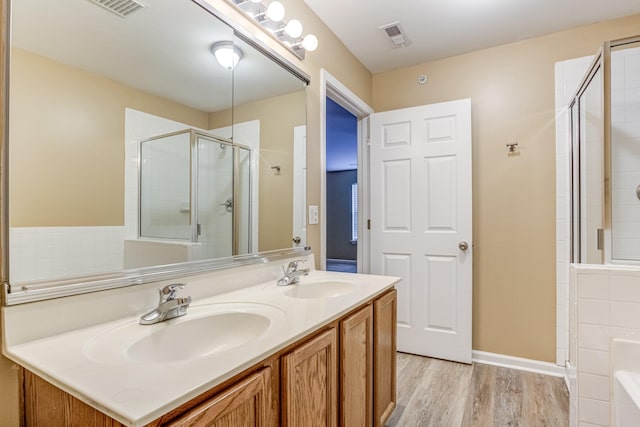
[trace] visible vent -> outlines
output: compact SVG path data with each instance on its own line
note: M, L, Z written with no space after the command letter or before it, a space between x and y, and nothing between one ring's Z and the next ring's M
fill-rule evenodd
M147 6L146 5L135 0L89 0L94 3L112 12L121 17L125 17L134 12Z
M383 32L391 47L396 48L404 47L410 44L410 40L406 37L402 28L399 22L395 22L380 27L379 29Z

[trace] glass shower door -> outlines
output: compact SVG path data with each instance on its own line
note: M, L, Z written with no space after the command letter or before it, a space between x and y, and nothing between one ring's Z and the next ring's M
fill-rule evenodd
M140 151L140 237L163 239L191 240L191 204L190 200L191 186L191 155L190 132L184 131L142 141Z
M202 134L196 133L197 155L197 188L196 192L197 208L197 240L201 245L200 258L205 259L233 256L233 229L234 207L233 176L233 145L212 139Z
M604 227L604 145L603 92L602 67L598 67L594 73L585 90L579 97L580 107L580 176L581 188L580 196L581 228L580 232L581 240L581 262L598 264L603 262L603 238L602 231Z
M572 262L598 264L603 262L604 198L604 93L602 73L602 62L601 57L594 63L571 106L572 170Z
M611 103L611 158L610 187L611 193L611 262L640 263L640 40L626 42L611 49L611 85L610 89Z

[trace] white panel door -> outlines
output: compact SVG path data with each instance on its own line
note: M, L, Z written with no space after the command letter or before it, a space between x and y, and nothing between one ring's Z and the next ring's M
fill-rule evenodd
M370 151L371 159L371 273L398 276L403 279L398 286L398 351L469 363L471 362L472 340L472 250L471 101L466 99L374 114L371 123Z

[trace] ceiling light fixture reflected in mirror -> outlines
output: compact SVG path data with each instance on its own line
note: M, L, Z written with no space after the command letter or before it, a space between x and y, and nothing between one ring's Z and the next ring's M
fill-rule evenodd
M234 68L242 58L244 56L242 50L238 47L234 45L232 41L221 41L213 44L210 49L219 64L223 67L230 70Z
M272 34L280 43L288 48L301 59L304 59L306 51L315 51L318 46L318 38L312 34L308 34L303 38L301 38L303 31L302 23L296 19L292 19L287 22L283 20L286 14L284 6L277 0L270 1L266 0L226 0L230 3L249 16L257 23L261 25L267 32Z

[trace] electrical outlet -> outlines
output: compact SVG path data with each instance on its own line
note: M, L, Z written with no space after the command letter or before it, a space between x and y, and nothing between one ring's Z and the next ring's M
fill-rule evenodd
M308 214L309 221L309 225L319 224L319 215L318 206L314 205L310 205L308 209L309 211L309 216Z

